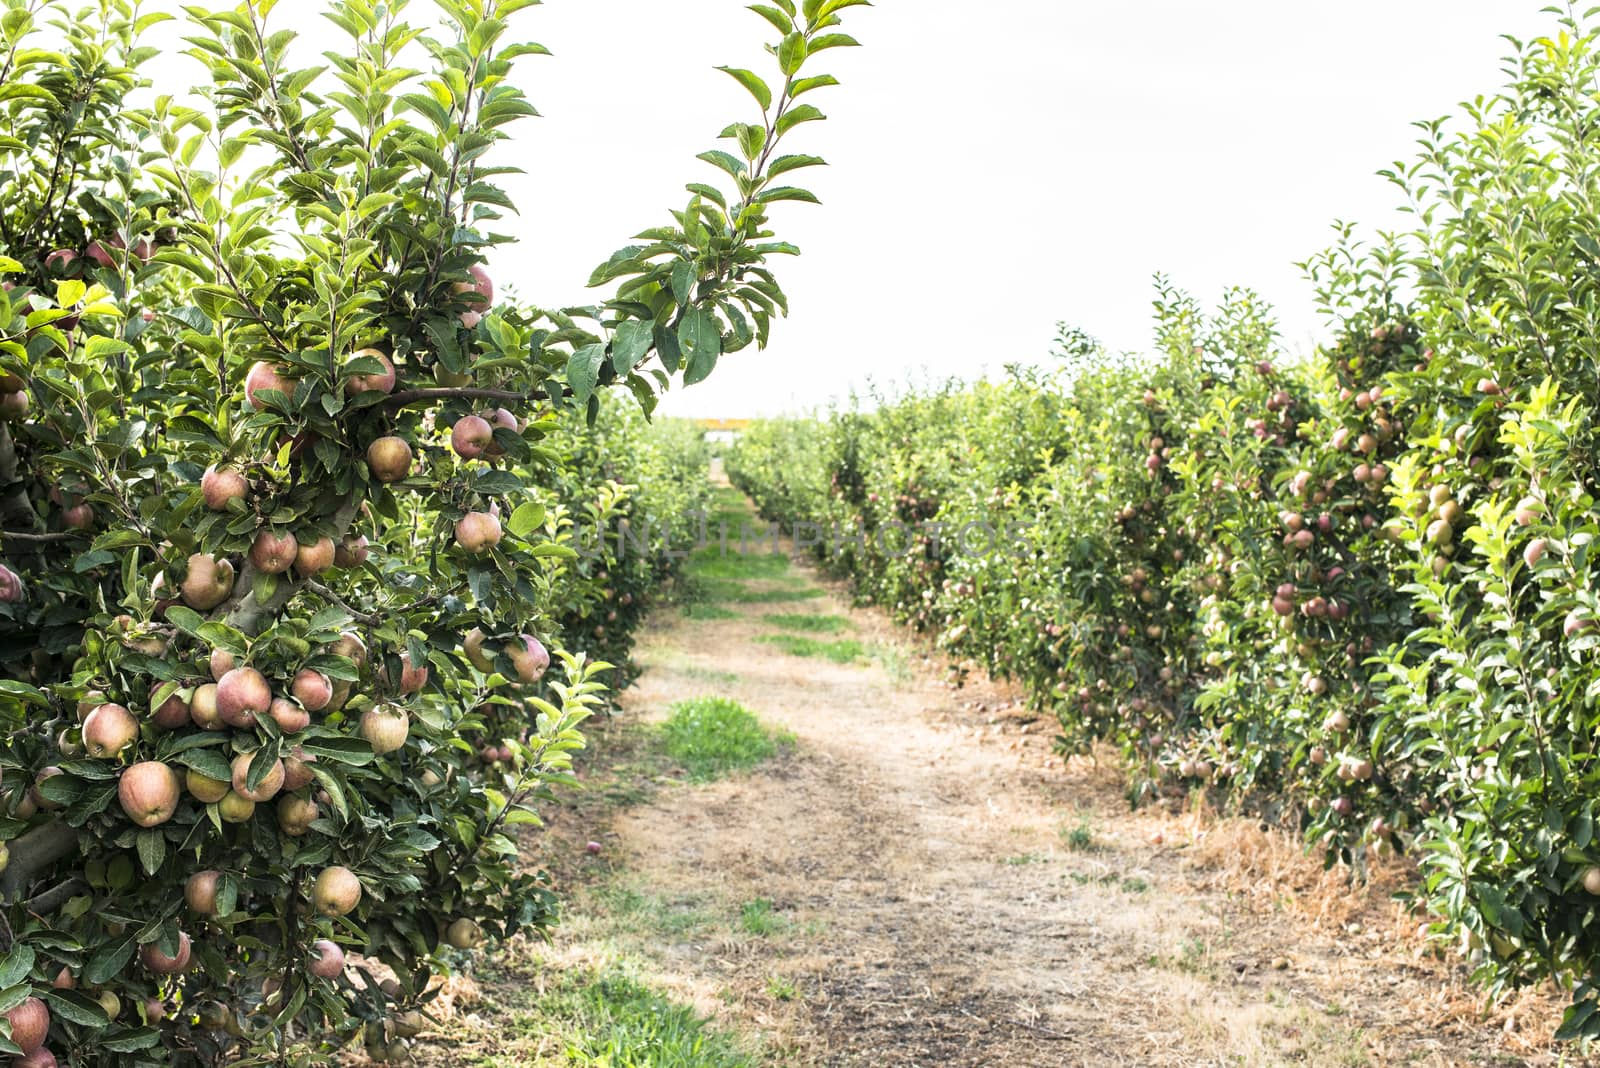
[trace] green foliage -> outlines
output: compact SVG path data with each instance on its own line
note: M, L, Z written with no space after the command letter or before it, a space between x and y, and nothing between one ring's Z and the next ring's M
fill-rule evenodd
M661 729L667 754L684 766L691 780L699 782L712 780L753 766L773 757L784 740L763 727L754 714L736 701L720 697L703 697L679 702L671 707L671 715Z
M1033 705L1058 717L1066 751L1109 740L1127 754L1134 800L1201 788L1302 829L1329 861L1361 869L1371 854L1399 848L1416 854L1435 938L1458 949L1490 992L1552 978L1575 995L1561 1037L1600 1036L1600 844L1595 841L1600 623L1591 548L1600 529L1595 398L1600 309L1592 260L1600 244L1595 33L1560 12L1556 36L1515 45L1510 85L1451 120L1423 122L1420 156L1389 174L1415 216L1415 229L1365 246L1343 225L1333 247L1304 264L1329 321L1329 341L1303 366L1284 359L1267 308L1240 289L1209 314L1163 282L1157 287L1155 355L1143 360L1111 358L1079 332L1062 331L1059 369L916 393L834 413L825 420L782 420L755 426L727 457L730 474L770 518L864 531L821 554L863 596L935 638L957 664L973 662L1022 683ZM955 537L971 523L996 530L994 546ZM880 542L900 523L912 540Z

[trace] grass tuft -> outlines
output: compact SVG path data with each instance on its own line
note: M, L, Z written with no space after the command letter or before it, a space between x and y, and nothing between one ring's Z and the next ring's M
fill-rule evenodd
M792 737L786 734L776 736L761 725L753 713L737 702L724 697L701 697L676 703L662 728L667 754L685 767L692 781L703 782L752 766L772 757L780 746L792 744Z
M764 898L758 898L744 904L741 910L740 926L746 933L764 937L786 930L789 925L788 921L776 912L773 902Z
M765 623L786 630L808 633L818 633L835 634L850 628L850 621L844 617L835 615L787 614L767 614L762 617Z
M790 655L805 657L820 657L835 663L846 664L852 663L864 657L866 650L862 643L853 639L846 639L835 641L824 641L809 637L792 635L766 635L759 638L761 642L775 645Z
M596 975L565 977L557 988L538 1000L533 1013L541 1018L536 1025L556 1031L564 1042L566 1063L578 1068L757 1068L758 1061L740 1048L735 1038L714 1028L691 1007L671 1001L630 976L614 970Z

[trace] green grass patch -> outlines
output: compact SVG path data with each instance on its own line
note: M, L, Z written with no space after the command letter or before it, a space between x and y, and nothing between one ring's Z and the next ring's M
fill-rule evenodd
M558 985L513 1017L517 1031L553 1036L564 1045L564 1063L577 1068L758 1068L760 1061L744 1049L734 1036L717 1029L691 1007L674 1002L623 971L613 969L600 973L569 973ZM482 1068L503 1068L532 1063L498 1054L480 1062Z
M796 656L822 658L838 664L850 664L864 657L866 649L862 643L853 639L826 641L805 636L791 635L763 635L757 641L777 646L788 654Z
M790 558L785 554L759 551L746 552L726 551L713 547L697 551L689 560L686 570L695 579L723 579L744 580L777 578L787 574L791 566Z
M825 593L821 589L807 585L801 580L767 589L751 590L738 581L720 578L695 578L695 596L707 601L741 604L769 604L795 602L822 597Z
M850 621L844 617L834 615L786 614L767 614L762 617L764 622L781 629L806 633L835 634L850 628Z
M694 602L683 606L683 612L686 618L700 620L726 620L739 618L739 613L722 605L709 602Z
M788 920L776 912L773 902L764 898L758 898L743 904L740 917L740 927L748 934L764 937L786 931L790 925Z
M780 747L792 744L792 736L774 733L763 727L754 714L738 702L722 697L702 697L679 702L672 706L671 715L662 728L666 751L671 758L683 765L692 781L705 782L754 765L773 757Z
M617 929L656 937L675 938L705 931L715 924L716 917L699 898L685 897L670 899L643 891L624 882L613 882L597 890L594 900Z
M1064 843L1069 850L1080 852L1087 852L1094 851L1097 847L1092 828L1087 819L1081 819L1078 823L1070 828L1063 828L1061 832Z

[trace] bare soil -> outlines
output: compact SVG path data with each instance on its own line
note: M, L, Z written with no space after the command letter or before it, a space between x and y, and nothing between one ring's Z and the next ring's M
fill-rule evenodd
M764 1063L807 1066L1326 1065L1487 1065L1587 1063L1548 1043L1561 1000L1546 990L1490 1009L1467 987L1457 958L1442 959L1412 934L1417 922L1386 897L1410 877L1401 861L1361 888L1305 857L1298 844L1247 820L1217 818L1189 801L1131 812L1115 766L1052 756L1050 724L1024 711L1006 689L980 679L955 690L939 664L876 611L852 608L844 594L798 563L793 573L825 589L825 596L786 604L732 604L736 619L694 619L674 609L659 614L642 638L643 675L614 720L595 729L588 791L529 842L572 897L571 917L538 965L552 970L592 961L620 945L649 964L652 981L765 1046ZM797 740L790 753L747 774L699 787L673 782L650 764L640 726L663 718L674 701L706 693L733 697ZM756 639L775 630L761 616L774 611L845 615L876 659L845 665L787 655ZM623 926L613 916L618 884L644 895L659 915ZM782 929L755 936L736 924L742 905L767 900ZM602 840L603 857L584 857L584 840Z

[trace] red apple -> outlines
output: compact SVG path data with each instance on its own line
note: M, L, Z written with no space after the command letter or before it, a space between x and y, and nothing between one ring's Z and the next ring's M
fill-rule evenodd
M296 572L303 576L314 576L327 570L335 564L336 547L331 537L323 536L310 544L298 544L294 566Z
M206 507L215 511L225 511L232 500L242 500L248 492L248 482L241 472L229 467L218 467L214 465L206 470L199 482Z
M216 702L219 715L229 725L242 728L251 726L257 716L265 714L269 711L272 698L270 686L262 674L254 668L246 666L229 671L217 685Z
M384 394L392 393L396 384L396 370L390 358L379 350L372 348L363 348L352 353L352 359L361 358L369 358L378 361L383 367L383 371L354 375L346 380L345 386L348 393L354 395L370 391L374 391Z
M281 759L276 759L263 777L254 789L247 789L248 778L256 753L236 755L231 764L232 777L231 784L234 793L247 800L258 803L270 800L278 794L285 781L285 769Z
M119 801L126 815L138 826L148 828L167 822L175 813L179 798L180 785L177 774L166 764L154 760L133 764L123 772L118 787Z
M365 563L370 554L368 538L364 535L356 536L346 535L336 547L334 561L335 566L342 568L359 567Z
M288 532L274 533L270 528L264 528L259 531L249 553L250 562L257 571L269 574L280 574L286 571L294 564L300 547L294 535Z
M485 552L498 543L502 535L502 529L499 519L487 512L471 511L455 523L455 539L460 546L470 553L477 554Z
M10 1022L11 1040L26 1053L32 1053L40 1049L48 1035L51 1019L45 1003L38 998L29 996L16 1006L6 1011L6 1016Z
M306 729L310 725L311 719L309 712L298 704L283 698L274 698L269 708L269 714L280 731L285 734L294 734Z
M82 734L85 750L90 757L102 759L116 757L139 737L139 724L127 708L119 704L107 703L95 708L84 721L82 727Z
M267 390L276 390L288 397L293 398L296 386L295 380L287 375L288 368L265 361L259 361L252 366L247 375L245 382L245 388L247 400L253 408L259 409L263 406L257 400L258 394Z
M155 696L166 683L152 682L150 689L151 708L151 720L158 727L170 730L186 725L190 722L189 702L182 696L181 690L175 690L158 706L154 704Z
M313 944L307 969L312 975L325 979L334 979L341 975L345 966L346 957L343 949L329 939L319 939Z
M488 421L477 415L466 415L456 421L452 429L451 444L454 451L464 459L473 459L482 457L493 442L493 429Z
M301 703L307 711L315 712L326 708L331 699L333 690L332 683L328 676L307 667L296 673L291 684L290 690L293 697Z
M178 948L175 956L167 956L155 941L140 946L139 955L141 963L150 971L159 975L175 975L187 971L191 963L192 949L188 935L180 931L178 937Z
M517 641L512 642L507 652L515 668L518 678L524 683L530 684L539 680L548 668L550 661L549 653L540 641L530 635L522 634Z
M185 884L185 900L192 910L202 915L210 917L217 915L217 905L218 887L222 872L214 870L203 870L189 877Z
M413 694L418 692L426 685L429 675L429 669L426 663L419 666L413 667L409 652L402 652L400 656L401 664L401 671L399 685L400 691L404 694Z

